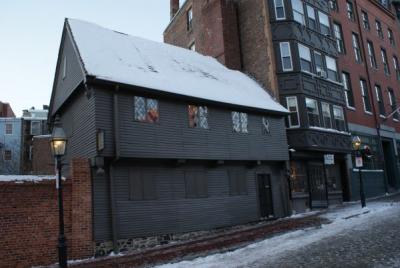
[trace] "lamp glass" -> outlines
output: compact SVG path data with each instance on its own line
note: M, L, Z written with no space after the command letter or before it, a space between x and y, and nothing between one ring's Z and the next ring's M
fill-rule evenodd
M361 141L360 137L356 136L354 136L352 140L353 149L355 150L359 150L361 146Z
M63 156L65 154L66 140L64 139L52 139L51 143L51 147L53 155L54 156Z

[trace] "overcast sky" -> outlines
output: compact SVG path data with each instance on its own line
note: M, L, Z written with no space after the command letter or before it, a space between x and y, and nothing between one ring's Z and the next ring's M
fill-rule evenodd
M32 107L41 108L43 104L49 103L64 20L66 17L90 21L111 29L161 42L163 38L162 34L169 21L169 0L147 0L143 1L135 0L0 0L0 101L9 102L17 116L22 116L22 110Z

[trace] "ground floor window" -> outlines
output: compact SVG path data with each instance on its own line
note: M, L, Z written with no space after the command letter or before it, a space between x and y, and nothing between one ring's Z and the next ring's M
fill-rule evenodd
M304 193L308 191L307 188L307 167L305 162L299 161L291 161L290 164L290 179L291 189L293 193Z
M327 178L328 190L330 192L341 191L341 176L340 165L336 164L337 165L327 165L326 168L326 174Z

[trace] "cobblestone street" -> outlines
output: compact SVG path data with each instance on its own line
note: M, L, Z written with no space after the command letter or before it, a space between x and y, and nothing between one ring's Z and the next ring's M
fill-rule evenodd
M277 259L270 261L267 259L261 259L245 267L400 267L400 209L396 209L393 214L381 219L381 221L366 225L365 228L362 224L337 235L333 237L329 237L296 250L288 251Z
M362 209L358 203L349 204L344 207L330 210L322 216L331 222L318 228L314 227L273 237L230 252L212 255L178 263L160 266L166 268L199 267L215 268L220 267L251 267L255 268L262 267L361 267L400 267L400 195L378 201L369 201L366 208Z

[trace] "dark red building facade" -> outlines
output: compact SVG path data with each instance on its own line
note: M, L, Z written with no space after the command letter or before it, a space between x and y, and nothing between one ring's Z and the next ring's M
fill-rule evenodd
M399 159L400 141L400 119L399 114L396 110L400 102L400 33L399 22L396 16L396 7L390 3L392 1L358 0L336 1L330 0L331 13L337 46L339 54L338 61L339 67L342 72L342 81L344 85L346 94L346 112L351 133L360 137L363 143L370 146L373 153L373 157L364 161L364 176L367 183L367 190L372 192L380 189L387 192L400 187Z

